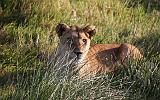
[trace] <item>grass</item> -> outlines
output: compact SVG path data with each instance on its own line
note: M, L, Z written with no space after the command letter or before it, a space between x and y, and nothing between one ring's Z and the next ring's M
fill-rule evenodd
M149 8L146 8L146 3L140 2L135 6L137 1L127 0L64 0L58 1L60 0L2 0L0 10L0 99L11 99L15 100L19 99L36 100L34 99L46 100L51 99L49 100L69 99L67 100L82 99L86 100L91 99L92 100L101 99L124 99L128 100L133 99L143 100L158 99L160 96L160 69L159 71L160 63L160 23L159 7L158 3L148 11ZM96 36L92 39L92 44L104 43L125 43L127 42L136 45L143 53L145 57L142 61L129 60L126 64L120 66L115 72L105 75L101 75L89 80L81 80L76 77L78 76L68 76L69 72L61 79L56 76L57 72L53 69L49 69L46 65L47 57L54 49L57 46L58 40L55 30L55 26L61 22L71 24L76 24L82 26L89 24L92 24L96 26L98 30ZM72 16L72 11L76 11L76 16Z

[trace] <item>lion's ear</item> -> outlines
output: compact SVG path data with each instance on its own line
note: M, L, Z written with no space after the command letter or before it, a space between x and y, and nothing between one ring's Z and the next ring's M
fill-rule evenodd
M69 30L70 28L67 24L63 23L59 23L56 27L56 31L58 35L58 37L61 37L65 31Z
M96 34L96 27L92 25L90 25L86 26L84 29L83 27L84 32L88 33L90 38Z

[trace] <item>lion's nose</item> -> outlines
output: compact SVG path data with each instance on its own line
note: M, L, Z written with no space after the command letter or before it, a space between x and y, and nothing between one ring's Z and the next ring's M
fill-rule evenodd
M77 56L79 59L80 57L82 53L83 52L74 52Z

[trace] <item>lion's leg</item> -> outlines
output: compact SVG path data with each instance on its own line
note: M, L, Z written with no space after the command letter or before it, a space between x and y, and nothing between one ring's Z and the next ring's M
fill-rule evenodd
M128 56L128 50L129 52L128 48L129 49L127 45L125 44L121 44L119 48L119 59L120 63L123 63L124 61Z
M128 57L130 57L134 59L139 59L143 57L143 56L138 49L139 48L137 48L134 46L130 44L128 44L124 43L126 44L121 44L119 48L119 60L122 64Z

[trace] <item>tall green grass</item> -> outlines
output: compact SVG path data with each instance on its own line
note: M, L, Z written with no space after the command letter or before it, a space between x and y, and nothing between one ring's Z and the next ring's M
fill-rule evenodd
M146 8L140 4L135 7L129 7L133 0L67 0L1 0L0 23L0 93L0 99L25 99L32 100L39 99L44 100L51 99L49 100L66 99L70 100L75 99L109 99L111 100L116 99L158 99L160 96L160 73L159 75L160 57L160 18L159 11L153 7L152 12L146 12ZM67 76L71 73L66 74L61 80L57 75L53 65L51 69L47 67L47 59L49 54L56 48L58 41L55 31L55 26L60 22L82 26L89 24L94 24L97 28L96 36L92 39L92 44L103 43L101 44L110 43L125 43L127 42L135 45L140 48L145 58L139 61L130 60L123 65L119 66L115 72L104 75L99 75L89 80L82 80L75 76ZM76 12L76 16L71 15L73 11Z

